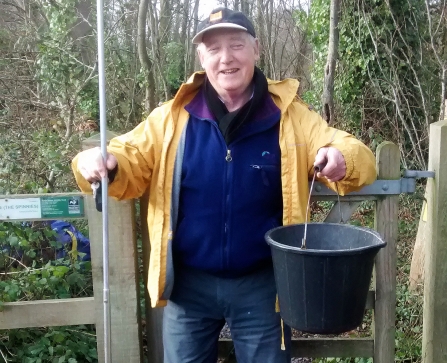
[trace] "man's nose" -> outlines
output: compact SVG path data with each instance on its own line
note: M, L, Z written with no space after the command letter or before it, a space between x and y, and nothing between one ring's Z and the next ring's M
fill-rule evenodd
M232 52L231 48L224 48L222 49L221 62L226 64L231 62L233 58Z

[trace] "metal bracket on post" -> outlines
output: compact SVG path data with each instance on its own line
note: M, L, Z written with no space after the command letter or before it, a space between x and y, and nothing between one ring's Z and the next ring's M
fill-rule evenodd
M401 179L393 180L377 180L373 183L364 187L358 191L350 193L347 195L340 198L351 201L357 201L369 199L370 200L378 199L384 196L391 195L398 195L403 193L408 194L413 194L416 190L416 178L431 178L435 177L435 172L431 171L405 170ZM337 197L336 193L320 182L315 182L314 190L312 192L312 200L331 200Z
M403 190L402 193L414 193L416 188L416 179L419 178L434 178L435 176L435 172L431 171L409 170L404 170L403 177L401 180L404 184L405 182L408 191Z
M435 176L435 172L433 171L429 171L409 170L405 170L404 173L403 177L406 178L434 178Z

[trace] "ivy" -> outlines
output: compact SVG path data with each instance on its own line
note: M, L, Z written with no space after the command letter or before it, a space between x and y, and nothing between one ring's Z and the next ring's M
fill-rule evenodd
M60 0L56 3L45 0L42 8L48 20L48 26L42 30L37 44L38 56L35 65L35 78L41 87L41 91L49 98L57 101L57 105L61 110L61 114L67 124L74 122L67 115L71 108L77 108L89 117L97 118L99 112L98 97L98 87L96 75L93 68L94 64L89 64L83 60L82 49L86 45L71 37L72 29L79 20L76 11L76 0Z
M62 0L57 3L57 6L52 5L49 1L45 1L43 5L48 21L48 27L41 35L41 40L38 45L39 55L37 62L38 71L37 76L44 90L49 93L54 92L67 91L73 85L80 82L77 76L82 72L81 66L76 61L78 55L74 52L72 39L70 39L69 30L76 20L75 5L75 0Z
M183 61L184 45L174 42L168 42L164 47L164 49L166 60L165 59L166 64L165 73L168 84L173 94L178 90L184 79L183 68L184 59Z
M346 1L342 2L341 18L339 24L340 36L339 51L334 90L334 98L336 106L336 118L339 126L362 138L372 146L376 145L375 139L386 139L402 145L405 155L411 156L404 160L405 165L418 164L423 167L423 159L427 157L427 124L435 120L439 111L439 102L437 96L440 92L439 68L431 49L424 0L398 0L391 2L380 0L362 0L354 2ZM313 0L308 16L303 11L296 17L298 26L306 31L312 45L314 62L311 71L312 87L302 97L320 109L325 66L327 55L329 35L330 0Z

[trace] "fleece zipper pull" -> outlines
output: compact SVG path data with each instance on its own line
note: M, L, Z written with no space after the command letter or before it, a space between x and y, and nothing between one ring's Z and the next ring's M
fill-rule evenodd
M227 149L227 154L225 158L225 159L227 162L231 162L232 161L231 150Z

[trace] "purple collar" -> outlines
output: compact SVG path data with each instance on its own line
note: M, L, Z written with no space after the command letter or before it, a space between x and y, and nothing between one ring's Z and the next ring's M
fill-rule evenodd
M206 119L216 121L214 116L207 106L203 92L203 86L189 104L185 105L185 109L189 114L201 119ZM261 105L259 105L256 113L254 119L261 120L270 117L272 114L280 112L279 108L275 104L270 96L268 96Z

